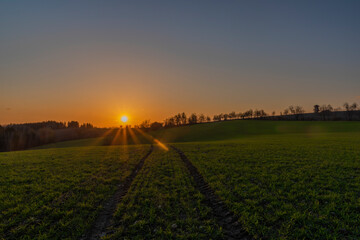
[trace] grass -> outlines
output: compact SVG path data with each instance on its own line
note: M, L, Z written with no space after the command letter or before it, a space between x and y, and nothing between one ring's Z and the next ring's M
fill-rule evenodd
M211 210L203 203L204 197L200 192L195 189L192 179L177 153L173 150L166 152L157 148L145 163L144 168L140 171L127 195L117 209L115 216L115 221L118 227L115 230L115 234L106 238L109 239L121 239L130 237L132 239L222 239L222 233L220 228L211 214Z
M32 148L33 149L40 149L59 148L78 147L83 147L100 146L104 145L104 139L102 138L88 138L86 139L72 140L59 142L55 143L48 144Z
M177 144L186 154L224 201L240 218L242 223L249 232L257 238L274 239L360 239L360 233L360 166L360 134L351 132L339 133L332 133L312 135L304 134L291 134L280 136L274 135L251 138L239 139L233 142L218 142L183 144Z
M24 151L0 153L0 184L1 188L0 197L0 239L77 239L89 228L101 206L102 202L114 193L117 184L130 174L135 165L148 150L148 146L130 146L118 147L92 147Z
M210 123L160 130L149 134L165 143L173 143L185 153L224 202L239 218L243 226L257 239L360 239L360 233L360 133L360 122L310 122L252 121L248 120ZM62 142L45 146L37 150L0 153L0 239L78 239L91 225L100 209L102 203L114 193L117 185L124 180L148 149L148 145L110 146L95 146L104 144L103 138ZM117 208L113 235L108 235L107 239L128 238L134 239L155 238L221 238L223 233L204 201L204 197L196 189L183 163L173 151L165 152L158 149L152 153L135 179L129 191Z
M314 135L334 133L355 132L360 132L360 122L334 122L329 121L325 122L295 121L271 121L249 120L234 120L231 121L208 123L180 127L160 130L155 132L150 132L150 134L164 142L196 142L219 141L229 141L264 135L274 136L278 136L292 134L301 134Z
M235 120L231 121L207 123L158 130L146 133L158 139L162 142L166 143L187 142L229 141L236 141L240 139L246 139L266 135L272 137L293 134L305 134L310 137L314 137L322 135L327 135L331 133L339 133L360 132L360 122L338 121L326 121L328 122L317 121L313 122L309 121L271 121L249 120ZM33 149L64 148L78 146L93 146L110 145L134 144L138 143L143 144L151 143L148 138L133 130L133 135L128 132L124 135L122 131L116 137L116 131L114 131L106 137L75 140L54 143L40 146ZM134 135L137 141L134 141L132 136ZM125 141L123 136L126 136Z

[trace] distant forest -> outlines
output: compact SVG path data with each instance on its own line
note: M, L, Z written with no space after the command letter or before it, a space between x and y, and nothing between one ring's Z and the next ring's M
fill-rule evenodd
M65 122L47 121L45 122L17 124L10 124L4 127L0 126L0 151L10 151L27 149L33 147L55 142L85 138L96 137L101 136L106 129L100 128L95 128L92 124L88 123L80 124L76 121Z
M163 128L168 128L180 126L222 121L241 119L289 121L360 121L360 111L358 103L351 104L345 103L342 108L334 108L330 105L314 105L312 113L305 113L304 107L298 106L290 106L278 114L274 111L270 114L261 109L252 109L242 112L234 112L217 114L212 117L194 113L188 116L184 113L179 113L171 117L167 118L162 122L150 122L150 120L146 120L133 128L139 128L145 131L156 130ZM63 122L49 121L45 122L17 124L10 124L6 126L0 126L0 151L11 151L27 149L45 144L62 141L102 136L109 128L98 128L89 123L80 124L76 121Z

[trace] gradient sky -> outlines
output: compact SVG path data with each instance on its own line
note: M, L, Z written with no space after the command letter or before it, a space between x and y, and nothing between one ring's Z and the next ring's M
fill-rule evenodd
M249 108L263 108L266 112L281 111L289 105L302 105L310 112L314 104L331 104L336 107L348 102L360 101L360 1L186 1L0 1L0 124L42 121L46 120L90 122L98 126L117 126L121 114L128 114L133 125L145 119L159 121L178 112L214 114L236 111L243 111Z

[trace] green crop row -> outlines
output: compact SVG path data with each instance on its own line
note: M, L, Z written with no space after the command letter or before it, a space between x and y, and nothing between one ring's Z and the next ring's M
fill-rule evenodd
M257 238L274 239L360 239L360 136L356 133L345 133L322 136L301 135L275 136L267 136L241 140L231 143L227 142L187 144L177 144L204 176L211 186L230 208L240 217L240 221L249 232Z
M98 212L102 208L101 203L113 194L117 185L129 175L136 164L148 151L149 146L118 146L116 147L91 147L24 151L4 153L0 153L0 239L78 239L90 227Z
M138 174L133 183L129 191L122 201L118 206L114 219L115 225L114 229L115 233L104 238L109 239L222 239L222 230L217 224L212 214L211 210L204 202L204 197L200 192L195 189L193 180L188 171L176 152L172 150L166 152L160 149L155 149L151 156L147 159L143 168Z

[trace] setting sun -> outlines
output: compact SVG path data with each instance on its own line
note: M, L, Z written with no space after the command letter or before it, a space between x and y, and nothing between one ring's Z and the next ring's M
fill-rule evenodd
M126 116L122 116L121 118L121 122L126 123L128 121L128 117Z

